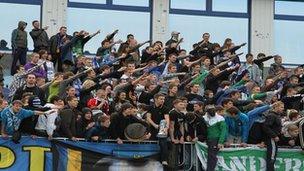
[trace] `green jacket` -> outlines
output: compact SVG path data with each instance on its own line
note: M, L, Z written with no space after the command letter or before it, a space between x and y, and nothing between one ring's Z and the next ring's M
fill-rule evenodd
M206 70L205 69L202 73L192 80L192 83L197 84L199 84L201 87L203 84L203 82L208 75L209 73L210 72Z
M223 117L220 115L216 114L214 117L210 117L206 115L203 117L207 124L207 138L208 140L213 139L218 139L218 143L221 144L223 144L224 143L227 130L227 128L224 117Z
M80 55L83 55L84 47L84 45L93 37L89 36L86 36L88 37L82 38L77 40L73 46L72 51L74 52L72 53L76 55L76 57L82 56Z

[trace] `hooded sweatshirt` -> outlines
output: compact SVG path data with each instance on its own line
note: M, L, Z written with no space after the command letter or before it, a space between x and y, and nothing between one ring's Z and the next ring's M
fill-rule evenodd
M27 23L23 21L19 21L18 26L18 28L13 30L12 34L12 38L11 40L12 44L12 48L14 49L19 48L27 48L27 33L24 29L24 28L27 24Z
M220 115L217 114L213 117L209 117L208 115L204 115L203 117L206 123L207 127L207 139L210 140L218 140L219 145L220 144L223 144L225 140L225 135L227 130L226 129L225 118Z
M241 137L242 141L243 142L247 142L247 141L249 130L248 131L249 125L249 121L248 116L240 112L241 113L238 113L236 117L233 117L229 115L226 115L225 120L227 127L228 130L227 131L228 135L237 136L237 137Z

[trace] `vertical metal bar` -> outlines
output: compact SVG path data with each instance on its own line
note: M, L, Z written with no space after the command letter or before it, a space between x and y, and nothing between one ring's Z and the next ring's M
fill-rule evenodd
M113 0L106 0L106 4L109 5L113 5Z
M149 0L149 4L150 14L150 30L149 37L150 35L150 40L153 40L153 16L154 10L153 5L154 1L153 3L154 0ZM150 42L150 45L154 44L152 43L154 42Z
M251 4L251 0L247 0L247 7L248 21L248 53L250 53L251 49L251 10L252 6Z
M206 0L206 9L207 13L212 13L212 0Z

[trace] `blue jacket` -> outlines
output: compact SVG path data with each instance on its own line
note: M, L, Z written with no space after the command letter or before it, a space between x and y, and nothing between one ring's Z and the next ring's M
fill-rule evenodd
M270 105L263 105L265 106L258 107L248 112L247 111L247 115L249 119L249 126L248 130L250 130L254 122L260 118L261 118L262 114L271 108Z
M236 117L228 116L230 115L225 116L225 123L226 121L228 135L237 136L237 137L241 137L242 141L243 142L247 142L248 135L249 131L249 121L248 116L242 113L238 113Z
M104 139L108 139L109 137L108 132L108 128L105 127L100 124L101 123L96 122L94 126L86 132L85 137L85 139L90 141L91 139L91 137L96 136L100 137L99 138L99 140Z
M19 129L20 124L22 120L33 115L34 115L34 111L22 109L17 113L15 113L13 112L11 107L6 107L1 113L2 125L4 125L4 128L6 132L8 135L12 135L14 131Z
M232 92L237 90L241 92L246 93L247 89L246 86L240 86L236 87L232 88L232 87L226 90L221 90L217 92L215 96L217 106L218 105L220 105L222 103L223 99L227 98L231 93Z

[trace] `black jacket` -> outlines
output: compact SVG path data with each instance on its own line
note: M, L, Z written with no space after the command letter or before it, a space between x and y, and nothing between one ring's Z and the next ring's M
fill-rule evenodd
M213 48L213 44L209 42L207 43L205 43L201 45L202 46L196 48L197 52L197 55L200 56L207 56L209 57L212 53ZM196 44L200 45L203 41L201 41ZM211 60L211 64L213 61L214 60Z
M205 80L205 84L206 90L211 90L215 95L216 93L221 81L226 80L227 80L227 78L232 72L233 71L223 70L225 71L221 71L221 73L220 73L216 76L211 73L207 76Z
M285 109L294 109L299 111L303 110L303 104L302 100L304 96L304 94L296 94L298 95L291 96L287 97L289 96L286 96L282 98L282 102L284 103Z
M59 49L59 47L62 42L63 35L62 37L58 32L57 34L52 36L50 39L50 50L51 54L57 54L57 49Z
M72 109L68 107L65 108L59 112L60 122L60 124L59 128L58 133L61 137L65 137L69 138L76 137L76 122L77 116L80 112L75 109Z
M158 93L161 87L161 86L158 85L157 87L150 92L144 91L140 94L138 102L143 103L147 105L150 105L150 100L154 98L152 97L157 93Z
M194 94L190 93L184 96L187 98L187 99L189 103L187 106L187 111L191 111L195 110L193 108L194 104L193 106L194 103L192 102L197 101L199 101L204 102L205 100L201 95L197 94Z
M166 43L165 45L169 47L165 49L166 54L166 58L168 58L169 55L173 53L174 53L178 54L179 50L179 47L178 49L176 48L171 48L171 44L173 43L177 43L179 42L173 39L169 39Z
M203 142L207 140L207 127L206 123L205 123L203 118L200 115L199 119L198 117L192 122L194 123L187 123L187 128L185 132L185 137L188 136L190 136L193 140L193 138L197 137L199 141Z
M111 139L115 139L119 138L123 140L127 139L126 138L124 134L124 131L126 127L130 124L135 123L140 123L144 125L148 128L148 125L144 122L139 120L132 116L125 116L121 113L117 113L119 114L112 115L111 119L111 123L109 128L110 136Z
M49 38L45 30L43 29L34 29L30 32L30 36L32 37L34 44L34 49L37 53L40 49L44 48L43 49L49 50L49 46L50 46L49 42Z
M95 121L93 119L89 120L86 120L84 117L84 115L82 118L76 121L76 133L77 137L82 138L84 138L86 134L89 131L85 128L91 123Z
M265 134L267 139L272 138L278 137L281 134L282 126L280 115L280 114L273 112L275 111L270 111L265 117L265 121L263 125L263 131Z
M37 86L33 87L28 87L25 85L17 89L14 95L13 100L21 100L24 93L30 93L38 97L41 101L42 105L46 104L45 103L45 95L43 90Z
M269 56L259 59L254 59L253 61L257 66L258 64L258 66L262 71L264 67L263 61L264 62L274 57L275 56Z

